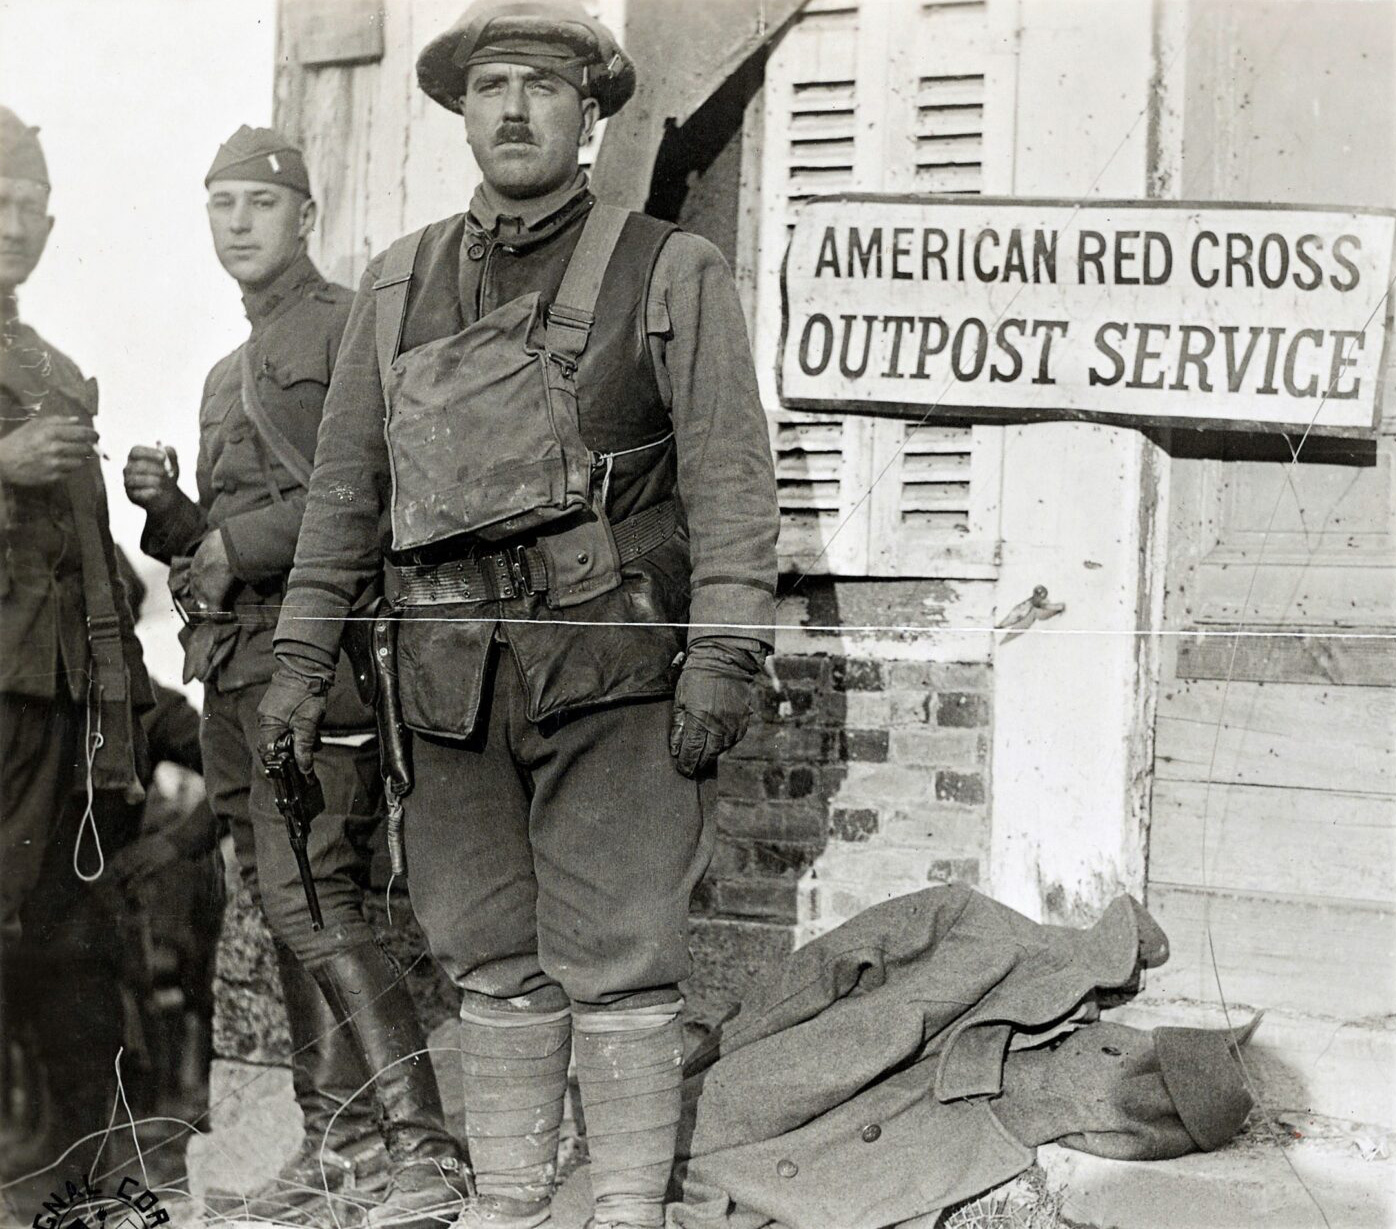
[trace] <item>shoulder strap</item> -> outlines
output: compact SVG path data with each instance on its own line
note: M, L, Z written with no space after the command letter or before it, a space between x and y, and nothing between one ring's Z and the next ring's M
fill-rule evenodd
M594 309L611 256L629 216L629 211L597 202L589 212L555 300L548 310L545 337L549 353L574 364L585 349L594 320Z
M244 412L257 432L270 448L278 460L300 486L308 487L314 458L307 457L287 438L267 412L256 390L256 378L252 365L251 344L246 342L241 349L241 395Z
M375 301L376 341L380 380L386 383L387 374L399 353L406 319L408 294L417 254L425 232L422 228L395 241L386 252L380 278L374 283Z

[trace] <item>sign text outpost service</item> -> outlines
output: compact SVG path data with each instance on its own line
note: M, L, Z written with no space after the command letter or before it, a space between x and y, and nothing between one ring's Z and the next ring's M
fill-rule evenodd
M789 408L954 413L1096 417L1130 422L1269 427L1349 434L1373 430L1380 407L1379 382L1390 323L1394 215L1373 211L1146 202L1077 203L985 198L981 200L855 196L807 202L793 231L783 273L785 313L780 363L781 399Z

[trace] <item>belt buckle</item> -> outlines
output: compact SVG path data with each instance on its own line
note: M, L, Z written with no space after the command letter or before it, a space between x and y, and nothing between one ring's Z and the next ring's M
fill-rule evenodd
M536 592L530 582L529 574L524 552L525 548L520 545L505 548L502 552L515 588L519 594L533 596Z

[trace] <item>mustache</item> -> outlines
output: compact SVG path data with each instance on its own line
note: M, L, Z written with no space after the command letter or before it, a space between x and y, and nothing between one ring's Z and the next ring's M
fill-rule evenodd
M494 144L519 143L538 144L529 124L525 122L514 121L502 123L497 130L494 139Z

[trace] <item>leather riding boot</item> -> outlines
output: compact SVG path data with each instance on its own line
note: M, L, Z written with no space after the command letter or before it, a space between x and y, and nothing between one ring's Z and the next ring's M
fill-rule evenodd
M294 1094L304 1118L304 1138L301 1146L272 1180L255 1190L245 1200L219 1195L219 1210L252 1218L299 1224L352 1224L362 1221L365 1199L387 1186L387 1156L378 1128L374 1093L355 1036L337 1017L310 973L285 945L275 946L292 1047L291 1065ZM326 1197L340 1192L347 1197L330 1210Z
M390 1178L381 1202L369 1214L369 1225L376 1227L446 1226L459 1212L465 1192L465 1169L460 1147L446 1130L438 1086L414 1004L398 970L376 943L369 940L317 962L310 970L338 1018L351 1028L367 1067L374 1076L376 1093L383 1112Z
M559 1136L568 1081L571 1032L570 1011L503 1011L469 993L461 1012L460 1038L467 1139L479 1197L457 1221L456 1229L532 1229L547 1222L556 1177Z
M664 1224L664 1201L673 1165L680 1114L684 1032L678 1016L682 1003L667 1003L645 1008L582 1012L573 1007L574 1045L578 1081L585 1118L596 1229L656 1229Z

